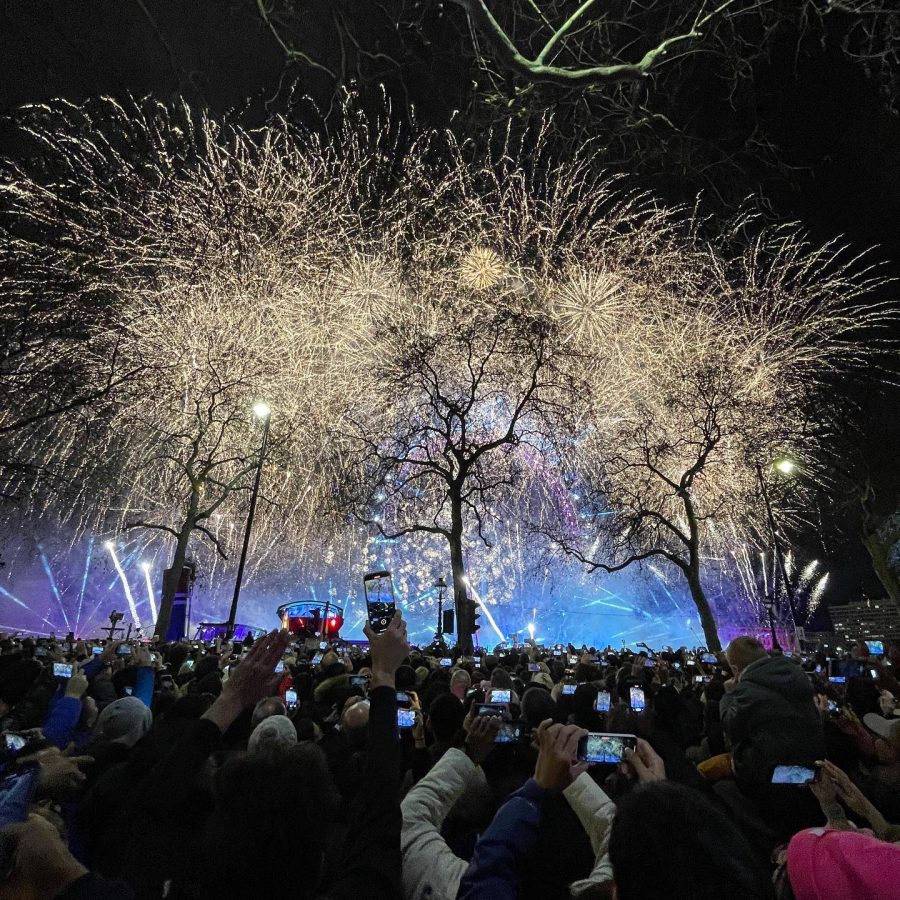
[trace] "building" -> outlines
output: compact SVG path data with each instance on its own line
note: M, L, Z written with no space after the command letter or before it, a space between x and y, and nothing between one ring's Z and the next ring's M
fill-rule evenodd
M889 600L867 600L838 606L828 606L828 612L833 623L836 638L850 643L862 639L878 639L883 640L900 639L900 610Z

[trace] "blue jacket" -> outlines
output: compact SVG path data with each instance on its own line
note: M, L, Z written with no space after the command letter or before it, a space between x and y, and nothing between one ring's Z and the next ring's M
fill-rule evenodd
M519 881L524 860L537 843L542 804L546 791L531 778L523 787L513 794L496 814L491 824L478 840L470 863L461 880L457 900L515 900L519 895Z

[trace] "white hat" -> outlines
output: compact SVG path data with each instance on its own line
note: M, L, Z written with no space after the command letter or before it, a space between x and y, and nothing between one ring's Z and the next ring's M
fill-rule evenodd
M866 727L876 734L890 743L896 745L900 745L900 719L890 720L874 713L869 713L864 716L863 721Z

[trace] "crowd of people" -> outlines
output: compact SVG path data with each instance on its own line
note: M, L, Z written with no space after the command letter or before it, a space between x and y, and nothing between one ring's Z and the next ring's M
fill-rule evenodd
M398 612L384 632L366 631L367 643L298 641L282 630L243 643L82 641L0 635L0 716L5 755L0 804L0 900L295 897L325 900L503 900L515 898L794 898L798 900L900 897L900 813L900 716L895 715L900 645L888 645L881 654L861 642L841 658L767 651L753 636L736 638L723 653L667 648L508 647L462 656L441 645L412 648Z

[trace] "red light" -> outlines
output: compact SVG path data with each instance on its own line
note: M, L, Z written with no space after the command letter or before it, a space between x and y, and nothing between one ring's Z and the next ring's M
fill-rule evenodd
M336 624L336 619L331 619L331 621L330 623L333 628Z

